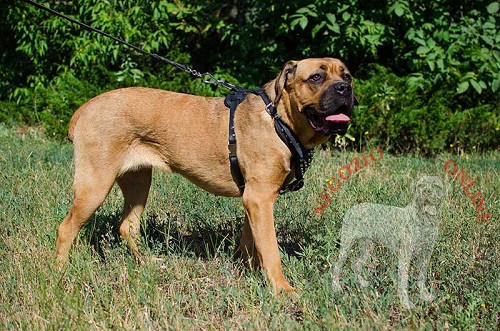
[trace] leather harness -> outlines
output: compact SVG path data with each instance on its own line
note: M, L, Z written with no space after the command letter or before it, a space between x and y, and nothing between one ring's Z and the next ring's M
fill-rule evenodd
M226 97L224 102L225 106L229 108L230 112L229 121L229 135L228 142L229 156L232 178L243 193L245 186L245 180L241 172L236 153L236 137L234 127L234 118L237 107L246 97L248 93L259 95L266 105L266 110L274 120L275 131L292 153L291 163L295 169L295 180L288 184L284 184L280 190L280 194L296 191L303 187L304 183L303 177L310 165L312 161L314 153L314 149L306 149L293 131L287 124L283 122L277 113L277 110L263 89L247 89L239 88L233 90L233 92Z

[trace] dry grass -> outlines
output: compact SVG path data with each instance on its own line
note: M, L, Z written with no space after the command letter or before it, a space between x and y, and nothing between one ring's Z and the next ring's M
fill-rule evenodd
M48 140L37 132L14 132L0 125L0 328L12 330L105 330L109 329L138 330L197 330L384 329L493 329L500 323L499 260L500 223L499 219L500 153L459 157L443 155L435 159L384 155L382 160L367 167L345 181L322 216L314 213L320 193L339 166L348 164L358 154L336 151L333 156L318 155L306 179L306 187L301 191L281 197L276 207L277 231L280 240L285 274L301 292L298 301L272 296L263 276L249 271L234 255L242 222L241 200L214 197L198 189L179 176L156 173L143 228L143 252L157 258L155 262L142 266L136 264L116 234L121 204L119 192L115 189L87 227L82 232L71 253L71 266L62 271L53 265L55 231L71 203L72 145ZM402 310L396 291L397 261L384 249L376 249L377 258L372 261L373 285L366 289L358 287L354 272L347 267L342 277L344 292L335 294L330 287L330 266L336 261L342 214L356 202L376 202L403 207L409 200L409 184L420 174L439 175L449 183L449 194L444 204L440 238L432 257L429 278L431 288L439 297L431 304L414 299L417 308L410 312ZM476 181L484 196L491 215L491 224L478 225L474 207L460 186L442 168L448 158L453 158ZM410 281L410 296L416 297L414 282Z

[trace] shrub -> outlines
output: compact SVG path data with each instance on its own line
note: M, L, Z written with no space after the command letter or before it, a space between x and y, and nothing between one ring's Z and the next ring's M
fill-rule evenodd
M413 76L405 77L399 77L384 67L375 66L370 69L369 79L357 82L356 89L361 105L354 111L354 125L349 133L358 139L354 144L357 148L374 145L379 146L396 153L407 152L415 152L429 155L446 149L459 150L481 150L494 148L500 145L499 131L500 127L500 120L497 106L488 104L470 107L468 102L463 101L468 98L463 95L457 95L452 84L438 84L427 81L418 86L412 83Z
M357 80L357 89L362 98L351 133L358 138L353 146L359 148L369 144L379 144L395 152L411 151L428 154L444 149L498 148L498 126L500 71L500 39L497 27L499 2L490 0L465 1L443 0L402 0L380 1L340 0L333 5L327 0L280 2L264 0L206 2L201 0L160 1L132 0L114 1L76 0L72 2L44 2L48 6L154 53L203 71L211 71L221 78L236 83L235 76L248 87L259 86L273 78L287 60L318 56L334 56L344 60ZM0 32L5 38L0 38L0 101L7 102L0 112L0 121L24 121L29 124L42 124L54 136L64 135L66 123L73 110L81 103L101 91L131 85L149 86L204 95L223 95L228 91L209 86L170 66L138 53L93 32L88 31L19 1L7 0L0 3ZM17 101L15 112L9 101Z

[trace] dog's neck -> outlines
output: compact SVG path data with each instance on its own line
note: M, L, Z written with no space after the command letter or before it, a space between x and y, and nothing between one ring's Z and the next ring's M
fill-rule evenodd
M305 148L310 149L325 142L329 139L329 136L324 136L316 132L309 124L308 120L304 114L295 103L291 102L292 98L290 98L289 93L293 93L293 91L288 91L284 89L278 101L276 103L275 80L272 80L266 84L263 88L270 100L272 100L279 116L295 133ZM290 109L290 113L289 113L284 109Z

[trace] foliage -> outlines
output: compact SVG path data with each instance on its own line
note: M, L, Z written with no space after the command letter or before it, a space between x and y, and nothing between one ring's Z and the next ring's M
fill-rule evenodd
M152 52L202 71L210 71L225 79L248 87L259 86L273 78L287 60L319 56L340 57L353 72L362 104L355 119L364 127L353 126L351 134L361 139L349 146L362 147L362 142L379 143L394 151L410 151L432 153L458 146L465 149L498 147L499 133L500 35L497 27L500 2L492 0L468 2L448 0L386 0L380 1L340 0L333 3L327 0L278 2L268 0L222 1L187 0L171 1L119 0L76 0L71 2L47 1L43 3L72 17ZM102 36L84 29L19 1L8 0L0 3L0 31L4 37L0 42L0 114L2 121L23 121L32 125L42 124L54 136L64 136L66 122L77 103L105 90L132 85L148 86L205 95L223 95L226 91L209 86L170 66L138 53ZM67 100L77 88L82 92L71 103ZM13 112L12 102L16 102L19 108ZM360 133L371 132L365 137ZM388 82L383 76L391 77ZM422 126L429 121L432 125Z
M434 90L435 84L428 81L422 82L425 86L414 85L412 80L399 77L385 68L377 66L372 69L370 79L357 83L357 91L361 103L354 115L354 122L350 132L357 140L354 145L361 149L363 145L374 146L380 146L392 152L414 152L429 155L439 151L450 150L461 152L468 150L485 150L500 146L500 114L496 104L470 105L467 95L460 94L450 97L449 91L453 85L449 83L441 83L442 88Z
M419 47L415 50L419 57L414 56L414 51L406 55L412 60L412 67L422 73L415 78L429 79L435 83L450 82L457 84L456 89L457 93L465 93L471 87L479 94L488 89L494 93L498 91L500 83L500 31L496 26L499 9L499 2L493 2L486 7L471 10L467 15L458 17L443 9L441 13L430 21L416 20L422 22L415 28L409 28L406 37L415 45ZM399 16L407 15L411 17L422 11L417 11L406 1L400 1L402 10L395 14Z
M87 101L89 96L93 96L105 91L87 82L79 80L69 73L62 73L57 76L46 86L42 84L37 84L33 90L27 89L20 89L15 92L19 99L26 99L30 100L29 105L21 101L17 106L15 112L16 116L21 117L24 123L30 125L35 126L42 122L47 132L51 136L60 138L65 136L67 132L67 125L74 111L82 104ZM4 106L0 110L0 116L8 118L9 108Z

